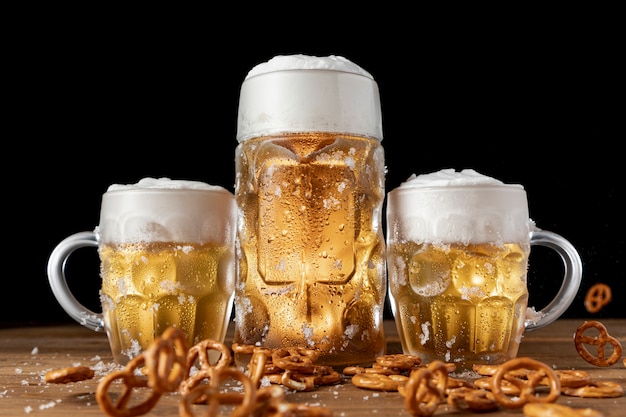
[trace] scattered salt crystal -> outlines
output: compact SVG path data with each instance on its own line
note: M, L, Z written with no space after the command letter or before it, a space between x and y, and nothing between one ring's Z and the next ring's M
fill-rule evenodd
M39 353L39 351L38 347L34 347L32 351L31 350L31 355L35 355Z
M23 372L24 371L20 368L16 368L15 371L16 374L22 374Z
M30 406L26 406L24 409L24 412L27 414L31 413L33 410L34 409Z
M55 407L56 405L57 404L53 401L51 401L45 404L40 405L39 408L41 410L43 410Z

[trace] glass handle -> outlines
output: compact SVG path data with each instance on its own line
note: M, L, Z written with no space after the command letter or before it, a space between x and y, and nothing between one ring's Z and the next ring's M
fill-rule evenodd
M531 245L537 245L549 247L557 252L563 260L564 266L564 275L562 283L558 293L550 303L540 311L538 320L526 320L526 330L530 331L538 329L551 323L560 317L567 309L574 299L578 291L582 278L582 262L579 254L571 243L561 236L555 233L547 231L534 231L530 233L530 241Z
M81 232L72 235L60 242L54 249L49 258L47 268L49 283L54 294L57 300L62 307L75 321L88 328L95 331L104 331L104 324L103 315L92 311L80 303L74 296L68 286L65 275L65 266L66 262L72 253L76 250L83 247L98 247L97 237L94 232Z

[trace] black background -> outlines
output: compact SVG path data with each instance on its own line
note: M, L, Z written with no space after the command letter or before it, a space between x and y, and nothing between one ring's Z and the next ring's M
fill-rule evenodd
M95 19L93 15L49 21L43 11L9 38L18 40L3 65L12 72L6 80L12 92L7 101L4 161L4 205L7 236L4 261L9 263L9 295L0 306L0 321L7 326L72 321L55 300L47 282L46 262L54 246L69 234L93 229L98 222L101 195L111 183L133 183L146 176L200 180L233 189L236 122L239 88L248 70L278 54L342 55L368 70L378 82L382 102L387 191L393 189L413 173L426 173L445 168L470 168L510 183L523 183L528 193L531 217L540 228L560 233L579 249L583 262L583 281L577 297L564 317L625 317L623 186L623 73L613 26L561 18L528 20L514 24L507 19L457 26L440 17L440 24L423 30L416 22L399 33L381 32L374 20L336 21L314 26L302 21L216 26L219 16L202 14L155 19L136 15L134 19ZM529 285L532 305L541 309L557 292L563 266L556 254L536 246L530 260ZM67 266L68 282L80 301L99 312L98 260L95 250L83 248L74 254ZM583 305L585 291L596 282L605 282L613 288L613 301L598 314L587 314Z

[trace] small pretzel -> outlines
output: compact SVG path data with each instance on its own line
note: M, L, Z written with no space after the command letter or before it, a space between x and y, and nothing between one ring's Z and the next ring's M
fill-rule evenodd
M169 327L158 337L152 342L144 352L146 370L148 377L148 385L156 391L161 393L170 392L174 392L178 390L181 382L184 380L187 373L187 358L188 350L186 338L182 330L174 327Z
M448 404L462 410L468 410L474 412L487 412L496 410L499 406L498 402L490 391L476 388L464 387L459 387L449 391L447 399Z
M272 362L278 366L285 370L297 371L307 373L311 373L313 370L313 364L319 356L319 352L314 350L298 347L291 347L287 348L280 348L273 351L272 356Z
M507 380L502 379L501 383L501 387L502 391L505 395L516 396L520 394L520 389L515 385ZM485 390L492 391L493 389L493 376L487 376L475 380L474 383L475 387Z
M586 372L582 370L555 370L555 372L560 381L562 387L574 387L572 388L583 386L588 384L592 382L591 376ZM547 379L544 378L541 382L542 384L547 385L548 383Z
M539 361L529 358L517 358L509 360L500 366L492 378L493 378L491 385L494 396L498 402L507 408L513 409L523 407L523 405L529 402L534 402L551 403L556 401L560 395L561 389L560 381L554 371L547 365ZM535 389L544 377L548 377L548 383L550 390L546 396L539 396L535 394ZM503 390L503 380L509 381L520 390L518 395L514 397L508 397ZM524 368L535 372L529 372L527 379L521 378L511 375L511 371Z
M389 368L395 368L401 370L410 370L414 368L421 363L421 358L418 356L403 354L387 354L380 356L376 357L376 363L384 367Z
M210 339L206 339L191 347L188 352L186 360L187 366L187 377L180 383L179 390L182 395L186 395L202 381L210 379L213 369L226 367L230 365L232 361L232 355L226 344ZM218 351L220 355L215 364L212 364L208 353L212 351ZM191 370L197 361L199 367L196 373L191 374ZM199 403L205 402L206 398L199 397L195 399Z
M148 412L155 406L162 394L161 392L148 388L148 382L148 378L134 371L144 366L145 360L142 352L127 364L123 370L115 371L108 374L99 382L96 392L96 399L102 411L112 417L130 417L142 415ZM129 407L129 403L132 393L135 388L147 388L151 391L150 395L142 402L133 406ZM124 386L122 392L113 403L108 393L111 384L118 379L122 381Z
M230 366L232 362L232 356L231 352L225 344L211 339L205 339L190 348L187 355L187 367L189 368L194 365L197 359L199 367L203 369L217 367L223 367ZM216 363L212 364L208 354L212 351L217 351L220 355Z
M624 389L617 383L609 381L594 381L584 386L574 387L566 387L562 389L563 395L590 398L614 398L624 396Z
M428 417L434 414L439 404L444 398L447 379L447 370L445 365L442 361L435 360L429 364L427 368L420 368L411 372L408 380L404 385L404 390L405 406L413 416Z
M575 408L555 403L526 403L523 408L523 412L524 416L533 417L605 417L602 413L590 408Z
M209 384L198 385L186 394L183 397L179 405L179 415L183 417L196 417L192 410L192 405L199 402L200 398L206 398L205 402L208 403L208 409L206 409L204 415L209 416L215 416L219 415L219 410L222 405L236 405L230 415L234 417L247 417L251 415L254 410L257 399L257 389L251 379L241 371L234 367L224 367L220 368L213 368L211 378ZM243 393L237 392L221 392L221 384L228 379L235 379L242 383L243 387Z
M606 305L611 301L612 297L611 289L608 285L601 283L596 283L587 291L585 299L584 304L588 312L593 313L597 313Z
M354 385L360 388L379 391L398 391L399 385L404 384L408 381L409 377L401 375L389 375L370 373L363 373L359 374L355 374L351 380Z
M609 334L605 326L597 321L593 320L591 321L586 321L579 326L576 331L574 337L574 342L578 353L584 360L593 365L601 367L607 367L616 363L622 355L622 347L620 342L614 337ZM594 337L587 336L583 335L586 330L593 327L599 331L599 335ZM586 347L587 344L597 346L597 356L593 356ZM605 355L605 347L608 343L613 346L613 353L607 358Z
M72 367L48 371L45 376L45 381L48 383L57 383L64 384L72 382L76 382L90 379L94 377L95 373L93 370L86 366L78 366Z

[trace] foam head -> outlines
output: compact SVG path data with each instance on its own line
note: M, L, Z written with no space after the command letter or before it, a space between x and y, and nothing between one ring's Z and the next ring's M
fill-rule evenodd
M528 242L531 223L529 216L526 192L521 184L507 184L469 169L458 172L452 169L445 169L437 172L411 177L395 189L388 193L387 220L389 227L388 232L393 240L397 236L420 243L424 242L445 244L457 242L465 244L474 243L487 243Z
M167 178L144 178L137 183L128 185L112 184L103 195L102 200L99 226L96 230L102 242L109 243L166 242L197 243L201 244L210 242L230 244L234 238L236 218L236 205L233 194L224 188L196 181L174 180Z
M306 132L331 132L353 134L382 140L382 120L378 85L369 73L357 65L341 56L318 57L303 55L287 55L275 57L254 67L247 75L241 87L237 123L237 141L243 142L251 138L278 134Z

